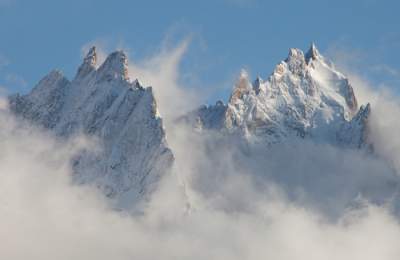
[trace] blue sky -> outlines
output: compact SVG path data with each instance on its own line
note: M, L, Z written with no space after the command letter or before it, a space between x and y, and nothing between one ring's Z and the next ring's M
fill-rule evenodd
M53 68L61 69L70 79L81 61L81 48L91 42L100 42L111 50L120 46L129 49L131 59L141 60L157 51L164 42L173 46L189 36L192 40L181 66L184 75L191 75L182 79L189 86L206 86L231 85L240 68L247 68L253 77L259 75L267 77L279 61L285 58L290 47L307 49L311 41L315 41L321 52L328 55L339 56L375 83L384 83L394 87L400 83L400 5L399 1L357 0L352 1L304 0L278 0L272 1L250 0L196 0L140 1L117 0L109 1L78 0L0 0L0 86L6 87L9 92L27 91L42 77ZM213 98L227 98L227 88L222 88Z

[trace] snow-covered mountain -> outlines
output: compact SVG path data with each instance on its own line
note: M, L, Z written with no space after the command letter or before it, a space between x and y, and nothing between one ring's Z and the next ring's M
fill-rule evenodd
M73 165L75 173L74 180L78 183L95 185L116 202L116 208L130 208L151 193L155 188L159 179L170 169L174 161L173 154L166 141L162 120L158 114L156 102L151 87L142 87L138 80L131 81L128 77L127 56L121 51L112 52L98 68L96 50L93 46L87 54L74 79L70 81L58 71L52 71L39 82L28 95L14 95L10 97L10 108L16 114L54 132L60 137L65 138L82 133L94 137L99 141L101 149L97 152L84 151L74 160ZM244 137L244 140L267 146L297 138L306 138L318 143L326 143L353 148L369 147L368 136L368 120L371 109L369 104L359 107L352 87L347 78L335 69L334 65L320 54L313 43L306 55L300 49L290 49L288 57L277 65L274 71L265 81L260 78L251 83L246 72L242 72L226 105L221 100L211 106L204 106L188 114L183 120L193 125L196 130L201 131L213 130L219 133Z
M215 105L201 107L184 118L200 130L217 130L226 133L238 134L251 141L269 144L278 143L293 137L310 138L314 141L356 148L367 145L368 119L371 110L369 104L359 107L352 87L348 80L343 74L336 70L333 64L321 55L313 43L305 55L300 49L290 49L288 57L277 65L273 73L265 81L259 77L251 83L246 72L242 71L227 104L217 100Z
M58 71L52 71L39 82L28 95L15 95L10 97L10 109L18 115L34 122L43 127L53 130L58 136L67 137L80 133L95 137L99 140L101 149L97 152L83 151L72 164L76 173L74 180L79 183L92 184L99 187L106 195L114 200L117 208L129 208L149 194L154 188L160 177L167 172L173 162L173 155L166 142L162 120L158 114L156 102L151 87L144 88L137 80L131 81L128 77L127 57L121 50L110 54L101 66L97 68L97 55L94 46L86 56L74 79L70 81Z

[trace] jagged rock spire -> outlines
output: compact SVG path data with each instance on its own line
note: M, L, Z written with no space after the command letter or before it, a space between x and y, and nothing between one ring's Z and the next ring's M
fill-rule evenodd
M343 94L347 105L352 112L354 112L356 111L358 107L358 103L356 98L355 95L353 88L348 79L346 79L344 80L345 86L345 90Z
M306 54L306 60L308 64L311 59L315 59L314 60L321 56L314 42L312 42L310 47Z
M237 99L243 98L241 97L247 93L252 90L252 86L249 80L249 77L247 71L243 70L242 69L239 77L234 87L233 93L232 94L229 100L230 103L235 103Z
M83 62L79 68L76 76L75 79L81 79L83 78L92 72L96 70L97 57L96 48L94 45L93 47L91 47L84 59Z
M341 130L337 136L338 140L341 144L346 145L350 147L361 148L366 148L371 151L373 150L373 145L368 141L369 127L368 121L370 117L371 113L371 109L370 102L366 105L361 106L356 115L352 119L352 120L344 123Z
M295 48L291 48L290 47L288 56L286 60L286 61L290 61L292 59L303 59L304 57L304 52L299 49Z
M259 93L261 85L263 84L263 80L259 75L254 82L253 84L253 88L257 95Z
M292 47L289 51L289 54L285 61L287 64L290 71L295 74L299 75L303 73L306 65L304 53L299 49L293 48Z
M84 60L84 63L88 64L92 66L96 66L97 58L97 56L96 47L94 46L90 48L89 51L86 56Z
M127 55L122 51L115 51L109 55L105 61L98 70L98 73L100 80L106 80L117 79L128 80L128 64Z

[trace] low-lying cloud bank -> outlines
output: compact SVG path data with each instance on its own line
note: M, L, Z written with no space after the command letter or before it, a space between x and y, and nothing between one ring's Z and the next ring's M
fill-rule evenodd
M0 157L0 215L1 259L234 259L258 259L262 258L289 259L396 259L400 253L398 242L400 238L400 227L397 221L385 208L368 205L345 213L334 223L326 221L318 212L307 210L299 204L289 202L276 192L260 193L246 176L239 173L229 173L212 192L212 197L202 193L203 204L186 212L182 203L169 203L173 190L164 187L154 196L154 201L143 216L133 217L109 210L91 189L71 185L69 161L78 148L88 144L79 139L66 143L61 143L48 136L17 122L3 110L0 115L1 128Z
M70 160L81 148L91 148L94 143L83 136L66 141L59 141L50 134L19 121L9 114L3 100L0 112L0 214L0 259L78 259L220 259L364 259L399 259L400 226L396 212L400 148L400 142L396 136L399 107L397 98L389 98L356 81L356 94L363 92L366 100L372 102L371 135L378 156L373 156L357 151L343 150L329 146L302 142L278 146L269 152L255 146L244 154L232 140L217 138L212 134L199 136L181 125L171 123L174 118L166 118L168 141L176 156L174 171L165 178L142 214L133 216L111 210L95 190L71 184ZM177 83L180 51L162 53L162 58L153 58L150 66L134 65L149 82L159 83L154 89L162 109L172 102L174 106L163 117L169 117L179 110L189 109L192 104L185 103L186 92ZM173 101L168 92L176 89Z

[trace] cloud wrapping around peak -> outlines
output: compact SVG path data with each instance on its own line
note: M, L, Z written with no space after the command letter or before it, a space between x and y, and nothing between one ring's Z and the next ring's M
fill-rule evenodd
M262 258L285 259L395 259L400 253L397 242L400 238L400 228L395 218L384 208L367 205L359 209L346 213L335 223L326 222L320 214L289 202L275 193L264 194L256 192L251 181L239 173L231 174L219 186L219 191L210 198L204 198L204 206L185 213L170 203L171 196L160 196L173 193L168 185L155 195L153 204L169 205L168 211L176 214L167 214L159 207L150 207L143 216L128 216L108 209L94 191L88 188L71 185L69 178L70 170L68 160L76 151L76 141L63 144L31 127L17 122L3 111L0 115L1 126L0 135L4 141L0 143L0 196L2 200L0 211L2 218L0 222L1 234L0 259L98 259L184 259L258 259ZM230 198L240 198L248 204L248 210L233 211L225 206Z
M250 181L246 181L246 177L238 173L232 173L225 181L220 183L220 192L205 200L205 205L185 214L174 207L169 208L175 215L166 215L160 205L171 205L168 201L174 191L171 187L164 187L153 199L152 207L143 216L128 216L108 209L92 189L70 185L69 157L82 148L82 143L73 142L61 145L58 141L47 136L28 126L17 123L12 117L2 111L0 118L2 127L0 132L3 142L0 143L0 193L2 200L0 210L2 218L0 222L1 233L0 258L5 259L141 259L240 259L258 259L262 258L285 259L396 259L399 253L398 242L400 235L400 229L396 219L384 208L368 206L346 213L335 223L326 222L321 215L298 205L290 203L283 198L256 193ZM218 202L221 196L236 198L240 197L249 204L250 210L233 212Z
M180 76L180 66L184 55L187 51L190 42L190 38L186 38L176 45L172 45L165 41L158 50L153 55L137 60L131 57L128 58L128 71L130 80L138 80L144 87L152 87L155 93L159 110L167 125L173 124L177 116L181 116L188 111L196 108L199 106L201 99L197 92L191 89L185 88L182 84ZM97 62L98 68L104 62L111 50L106 42L101 40L95 40L84 45L80 51L84 57L92 46L96 46ZM132 53L128 47L118 48L122 50L128 55Z
M397 260L400 253L400 225L396 214L398 158L400 150L396 140L398 107L398 98L389 99L383 94L367 87L362 81L353 83L356 93L363 96L362 102L369 100L372 104L371 134L378 156L374 156L358 151L345 150L330 146L300 141L274 147L270 150L256 146L248 148L243 154L243 143L210 132L200 136L185 125L174 123L177 116L196 105L196 93L183 88L180 82L179 62L187 47L186 41L175 48L165 48L150 58L137 63L131 61L130 72L146 85L153 85L160 110L166 122L168 142L176 158L173 171L164 178L142 215L131 215L111 210L94 188L72 185L70 160L83 148L93 150L96 146L90 138L83 136L61 141L52 135L10 115L3 100L0 112L0 239L0 259L42 259L78 259L115 260L134 259L278 259L328 259L374 259Z

